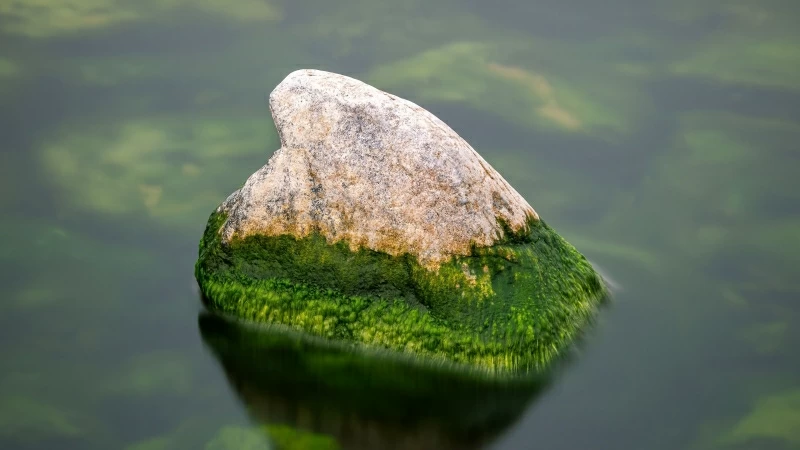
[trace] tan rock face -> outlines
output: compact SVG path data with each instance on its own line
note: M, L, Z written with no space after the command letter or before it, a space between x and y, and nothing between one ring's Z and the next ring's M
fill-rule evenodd
M331 243L344 240L353 249L366 248L394 255L409 253L416 256L422 265L433 268L453 255L468 255L472 245L490 246L503 236L501 221L520 232L530 218L538 219L536 212L471 146L434 115L417 105L346 76L315 70L299 70L288 75L270 95L270 106L282 146L263 167L256 172L219 207L229 215L223 227L223 241L256 234L270 235L291 234L301 238L317 231Z

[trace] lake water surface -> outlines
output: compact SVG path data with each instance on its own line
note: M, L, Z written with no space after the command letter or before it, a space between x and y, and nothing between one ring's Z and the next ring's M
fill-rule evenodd
M800 3L780 0L567 1L385 0L0 0L0 389L0 449L269 449L404 448L583 449L800 449L800 88ZM357 384L358 368L343 372L309 357L314 350L276 347L204 314L193 274L198 242L210 212L279 148L265 97L289 72L312 67L352 76L423 105L455 129L517 189L550 224L616 282L614 297L565 369L534 393L480 392L474 387L421 382L394 366L380 369L393 382ZM321 379L297 375L314 364L322 364Z

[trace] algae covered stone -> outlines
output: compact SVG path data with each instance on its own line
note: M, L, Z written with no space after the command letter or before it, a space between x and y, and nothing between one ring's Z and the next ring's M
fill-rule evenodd
M298 331L362 349L387 350L429 361L456 363L488 372L524 372L543 369L566 350L593 315L605 292L603 282L584 257L547 225L519 193L450 127L420 106L346 76L313 70L291 72L268 97L282 147L211 215L201 243L196 275L210 308L221 312Z

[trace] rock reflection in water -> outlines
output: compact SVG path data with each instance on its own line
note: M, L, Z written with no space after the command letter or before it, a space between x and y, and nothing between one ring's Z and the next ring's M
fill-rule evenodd
M204 311L199 318L199 327L203 340L220 362L232 387L245 405L252 419L263 425L285 425L302 431L332 436L343 449L478 449L488 444L517 419L531 400L546 385L547 377L521 380L490 381L439 367L425 366L383 356L365 354L311 342L301 336L293 336L230 320Z

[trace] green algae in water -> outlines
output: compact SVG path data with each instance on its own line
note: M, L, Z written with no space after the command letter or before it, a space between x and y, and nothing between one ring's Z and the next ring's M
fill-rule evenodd
M18 76L22 73L22 68L16 61L0 56L0 79L5 79L14 78Z
M542 40L516 37L503 40L457 42L426 50L408 58L377 66L368 75L370 82L381 89L406 92L411 99L430 102L457 103L490 113L516 124L548 130L591 135L606 139L630 133L637 118L647 106L643 96L636 95L635 84L639 81L606 64L586 64L594 54L581 54L576 48ZM584 67L564 66L562 53L576 54L575 60L583 62Z
M800 90L797 74L797 68L800 63L800 37L777 37L753 39L749 36L723 34L710 39L702 45L692 54L681 60L671 64L670 69L676 75L709 78L724 83L751 85L763 88L783 89L793 91ZM763 69L770 66L770 70Z
M124 447L125 450L163 450L186 449L201 449L212 442L217 433L221 419L213 417L203 413L199 413L185 419L165 433L139 440Z
M669 253L659 258L662 267L669 267L670 263L684 265L686 257L710 266L736 267L737 277L725 281L740 284L748 278L747 272L768 266L775 279L793 279L789 272L799 261L798 221L786 215L800 199L796 184L796 163L798 156L795 143L800 137L800 127L785 120L757 118L717 111L694 111L681 115L670 149L657 157L631 200L609 210L608 217L599 227L645 247L651 247L650 242L669 240L669 246L680 253L671 259ZM637 221L625 220L637 216ZM786 283L768 283L773 286ZM741 257L746 252L750 257Z
M104 422L85 408L85 398L74 394L83 389L84 385L79 382L70 389L60 384L64 382L57 376L51 376L49 372L58 372L61 377L66 373L51 366L44 370L31 371L29 361L4 350L4 362L2 374L0 378L0 448L84 448L88 449L108 448L110 433Z
M227 216L216 212L211 215L202 241L195 274L210 306L217 311L257 322L281 325L327 339L420 356L440 362L461 364L489 373L524 373L544 369L565 352L592 318L598 304L606 296L603 283L586 259L542 221L530 221L527 232L516 234L506 229L505 240L490 248L473 248L471 256L455 257L435 271L424 269L410 254L396 257L365 249L354 252L343 242L329 245L322 236L313 234L300 240L288 235L270 237L257 235L222 243L219 231Z
M0 439L21 436L27 436L26 441L36 441L61 440L65 441L85 439L91 430L89 424L93 421L71 411L66 407L58 407L46 402L20 395L9 396L2 395L2 408L0 408Z
M336 3L324 2L314 4L315 13L308 18L308 22L302 24L302 31L298 34L312 36L315 46L324 46L328 52L337 58L353 58L358 66L364 65L364 59L371 64L393 61L429 48L433 45L443 45L459 37L492 36L495 32L481 18L464 10L463 5L450 0L433 2L422 0L410 0L402 2L365 0L345 0ZM379 44L374 46L360 45L365 39Z
M341 448L334 439L329 436L306 432L301 431L291 427L283 425L266 426L266 430L278 449L285 450L338 450Z
M698 42L694 41L683 51L683 55L669 64L669 70L673 75L705 78L720 83L797 92L800 86L797 75L797 68L800 63L800 35L796 30L796 6L790 2L776 0L755 3L745 0L712 0L701 2L665 2L666 15L674 20L707 29L709 20L716 20L720 24Z
M119 374L104 388L109 394L122 396L127 395L140 397L151 396L157 396L162 398L188 396L192 389L192 371L186 357L177 352L171 351L155 351L150 353L139 355L133 358L121 369Z
M263 430L256 427L227 426L222 428L219 432L205 447L206 450L271 450L275 448L267 438Z
M339 450L340 448L335 440L327 436L305 432L286 426L275 425L256 427L228 426L222 428L216 436L205 446L205 450Z
M773 261L768 265L792 280L789 267L799 262L796 222L784 213L800 200L796 184L796 169L791 162L799 159L795 143L800 136L800 127L790 122L714 112L695 112L682 116L672 152L661 157L658 171L660 196L654 204L675 212L669 220L677 226L679 221L692 221L694 227L679 235L675 245L694 257L728 260L727 265L738 265L744 270L757 270L764 260ZM746 248L750 258L731 257ZM692 184L681 181L691 178Z
M755 324L745 329L741 334L741 339L755 349L758 353L767 354L775 353L785 344L785 340L788 333L789 325L787 321L779 320L771 323Z
M253 92L271 89L285 77L285 68L297 66L316 57L307 50L312 46L302 40L288 46L284 43L285 31L277 27L238 28L232 39L225 39L217 45L229 45L224 52L216 52L211 56L207 47L187 47L171 42L156 54L132 50L115 52L109 55L83 55L66 57L60 54L42 56L34 55L26 59L28 72L53 74L80 87L116 88L107 92L118 95L126 92L125 86L142 100L157 104L161 101L160 93L166 83L181 80L175 91L197 96L195 104L207 110L209 105L215 106L214 110L229 110L234 107L253 108ZM108 105L120 108L123 115L130 115L133 109L123 101L115 100ZM153 32L157 34L174 33L173 26L160 23ZM252 55L269 54L269 58L256 58ZM149 114L153 112L153 108L144 110Z
M6 296L0 304L0 311L6 317L16 314L37 314L47 310L50 314L40 317L36 324L50 323L63 325L68 317L72 318L91 311L111 311L121 300L107 294L125 282L125 273L117 269L124 266L131 271L146 271L154 265L154 256L149 252L118 241L106 242L82 230L78 231L59 225L53 225L46 221L10 214L0 219L0 264L7 264L10 283L6 284Z
M96 31L128 23L150 20L156 20L165 15L199 12L232 20L240 24L271 22L282 19L281 9L268 0L201 0L197 1L175 0L144 0L136 1L114 0L61 0L57 1L35 0L17 0L0 2L0 19L11 19L4 23L3 34L19 35L34 38L48 38L90 31Z
M260 115L195 117L176 115L148 118L135 118L77 130L67 127L44 142L42 152L43 166L59 189L59 196L69 211L77 209L97 213L106 217L137 218L145 217L171 229L186 229L199 218L204 217L210 205L215 203L225 191L208 186L207 179L239 179L246 174L253 161L263 159L264 143L277 140L273 126L265 126Z
M781 449L783 444L787 449L800 444L800 429L797 425L800 421L800 389L793 389L764 397L758 400L749 414L743 418L727 433L719 438L720 448L730 448L735 446L748 444L752 445L760 441L765 442L774 442L781 445L774 446Z

